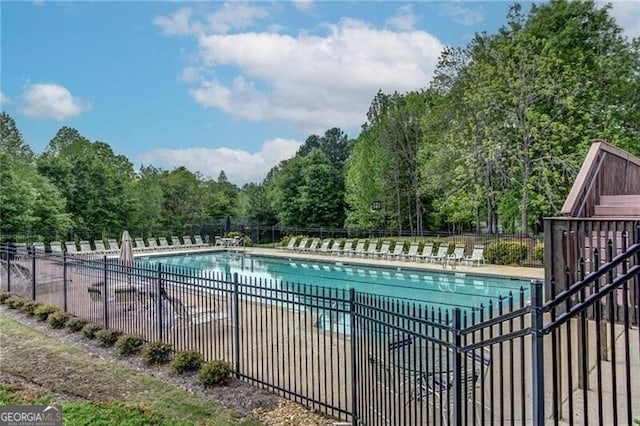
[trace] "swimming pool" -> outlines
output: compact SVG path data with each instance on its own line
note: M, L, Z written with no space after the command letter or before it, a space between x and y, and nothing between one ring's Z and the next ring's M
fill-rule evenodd
M449 309L456 307L469 311L482 305L486 307L492 302L496 307L500 297L507 297L511 292L517 302L522 287L527 298L530 280L513 278L476 275L454 272L427 271L397 267L390 268L341 262L328 262L248 255L243 253L219 252L146 257L139 260L149 265L156 265L160 263L171 266L192 268L205 273L221 274L225 276L236 273L240 276L251 277L282 286L298 283L344 290L354 289L359 292L368 293L408 301L427 302L431 307Z

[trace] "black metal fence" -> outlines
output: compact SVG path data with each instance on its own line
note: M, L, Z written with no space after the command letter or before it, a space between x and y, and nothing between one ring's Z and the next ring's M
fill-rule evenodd
M56 305L72 314L121 331L143 335L148 341L161 340L172 344L176 350L189 349L199 350L207 360L224 359L232 364L237 377L342 420L364 425L443 424L630 424L640 416L640 332L630 319L640 311L639 298L621 297L622 321L616 321L610 311L612 298L640 287L640 244L626 246L629 239L625 233L620 254L607 253L605 262L591 260L599 268L587 275L581 266L578 281L544 300L542 282L532 282L530 304L525 298L525 289L472 311L434 309L425 303L409 302L358 292L226 274L216 274L163 265L150 267L140 263L127 267L108 257L69 256L3 248L0 289ZM586 313L593 309L593 321Z

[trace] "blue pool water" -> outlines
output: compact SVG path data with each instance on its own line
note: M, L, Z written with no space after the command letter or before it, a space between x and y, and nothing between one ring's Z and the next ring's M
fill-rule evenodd
M354 289L359 292L367 293L410 301L427 302L430 306L448 309L458 307L468 311L481 305L488 306L491 300L497 308L498 299L513 294L515 304L519 304L521 287L525 289L525 298L528 298L530 280L449 272L426 271L402 268L387 268L328 261L324 262L248 255L242 253L212 252L182 255L156 256L140 259L145 263L153 265L160 263L167 265L193 268L204 273L227 274L237 273L242 277L250 277L273 283L280 286L289 286L293 283L312 285L335 289Z

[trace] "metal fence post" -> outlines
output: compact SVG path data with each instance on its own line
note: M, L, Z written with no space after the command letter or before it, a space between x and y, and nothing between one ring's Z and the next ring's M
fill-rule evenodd
M32 300L36 301L36 249L32 246L30 251L32 256L31 261L32 259L31 282L31 296Z
M103 316L104 326L106 329L109 325L108 304L108 275L107 260L106 255L103 258L103 276L104 284L103 307Z
M233 275L233 310L234 332L234 358L235 372L236 378L240 378L240 332L239 328L240 324L239 317L239 289L238 274L236 271Z
M68 312L68 298L67 277L67 256L66 252L63 252L63 304L64 312Z
M163 291L162 288L162 264L158 262L157 273L156 306L156 315L157 337L158 341L162 341L163 337L162 304Z
M355 426L358 424L357 399L357 373L356 350L357 350L356 343L356 326L355 303L355 289L351 288L349 291L349 307L351 330L350 336L351 364L351 401L352 421L352 425Z
M7 292L11 292L11 254L12 256L11 250L7 247L9 246L4 246L8 248L6 253L7 259Z
M463 370L461 351L461 338L460 334L461 324L461 312L460 308L453 308L453 315L453 354L452 366L453 374L453 419L452 424L458 426L462 426L463 422L462 415L462 407L463 403L462 396L463 389L462 378Z
M532 306L532 392L533 414L533 425L544 425L544 367L543 336L542 332L543 326L543 314L542 310L543 300L543 283L538 280L532 280L531 284Z

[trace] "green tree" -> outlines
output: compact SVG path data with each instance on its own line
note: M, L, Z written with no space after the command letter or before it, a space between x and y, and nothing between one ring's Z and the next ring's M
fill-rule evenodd
M34 158L34 154L32 150L25 142L21 133L17 127L13 118L7 113L3 111L0 115L0 150L9 153L17 160L21 162L28 163L32 162Z
M134 174L132 166L126 157L114 154L110 146L102 142L91 142L81 136L58 145L60 149L53 149L54 143L50 143L50 148L37 161L39 172L50 179L67 200L67 208L76 226L80 228L95 231L107 229L123 229L132 222L136 212L136 205L134 197Z

